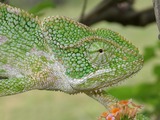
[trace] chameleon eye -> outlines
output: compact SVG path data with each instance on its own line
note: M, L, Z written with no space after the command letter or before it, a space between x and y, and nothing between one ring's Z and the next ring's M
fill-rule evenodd
M101 67L108 64L108 60L109 61L112 54L112 51L114 50L111 50L112 46L107 44L105 41L95 41L91 43L87 49L87 57L89 61L93 66L94 67Z
M98 53L103 53L105 51L102 49L97 50L100 52Z

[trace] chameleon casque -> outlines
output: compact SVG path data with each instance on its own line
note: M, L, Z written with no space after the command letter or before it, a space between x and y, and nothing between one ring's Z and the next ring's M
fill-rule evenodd
M107 93L105 89L129 77L140 70L143 64L143 57L139 53L138 49L119 34L108 29L93 29L66 17L57 16L45 18L45 19L41 21L33 15L14 7L0 3L0 96L4 96L16 94L35 89L44 90L49 90L62 91L69 94L73 94L82 92L102 103L106 107L115 99Z

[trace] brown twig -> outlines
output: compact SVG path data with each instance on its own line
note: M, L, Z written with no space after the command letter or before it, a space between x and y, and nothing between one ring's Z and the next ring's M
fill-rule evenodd
M160 32L160 1L158 0L153 0L153 5L156 19L157 25L159 32ZM159 40L160 38L160 34L158 36Z
M99 4L98 4L96 8L95 7L88 15L84 16L83 20L80 20L80 22L89 26L98 22L102 21L117 22L123 25L129 25L140 26L144 26L150 23L155 22L155 17L154 13L153 8L151 8L144 10L140 11L136 11L133 7L134 0L104 0Z
M88 0L84 0L84 2L81 14L79 19L83 21L83 20L85 13L87 5Z

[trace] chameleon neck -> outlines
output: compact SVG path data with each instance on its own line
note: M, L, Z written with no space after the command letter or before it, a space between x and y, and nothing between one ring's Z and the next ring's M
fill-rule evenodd
M60 62L56 61L55 60L54 64L48 66L49 70L49 74L47 78L48 79L42 79L45 81L41 81L39 86L41 86L41 88L39 89L44 90L42 89L49 90L61 91L72 94L74 93L77 93L77 91L72 88L69 83L70 79L65 73L66 71L64 67Z

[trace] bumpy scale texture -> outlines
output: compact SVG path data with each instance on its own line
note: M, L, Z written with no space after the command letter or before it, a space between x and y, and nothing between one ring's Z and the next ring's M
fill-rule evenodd
M42 21L30 14L22 10L0 3L0 96L3 96L15 94L35 89L50 90L59 90L70 94L82 92L97 100L107 107L110 102L114 101L113 97L109 95L101 89L111 86L129 77L141 69L143 64L143 57L139 53L138 49L119 34L108 29L93 29L74 21L66 17L55 16L46 18Z

